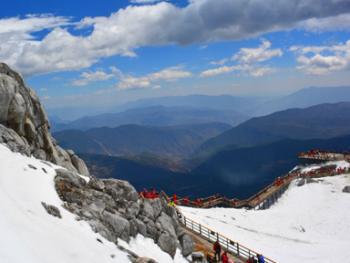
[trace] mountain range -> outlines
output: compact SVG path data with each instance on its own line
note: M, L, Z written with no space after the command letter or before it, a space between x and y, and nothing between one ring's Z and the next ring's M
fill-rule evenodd
M91 172L103 178L118 178L129 180L138 189L145 187L164 190L169 194L175 193L181 196L189 196L193 198L207 196L218 193L229 197L242 198L247 198L269 184L277 177L285 174L302 161L298 159L297 155L301 152L316 148L326 150L342 151L350 150L350 135L341 137L326 139L298 140L287 139L265 145L221 151L208 159L190 172L176 172L149 164L145 164L135 160L128 160L124 158L118 157L100 155L80 154L88 166Z
M137 108L115 113L110 113L93 116L84 117L68 123L61 123L53 122L53 130L56 131L72 129L86 130L88 129L102 127L115 127L123 125L132 124L152 126L163 126L186 125L201 124L215 122L227 123L228 124L234 126L248 119L248 116L230 109L217 109L203 108L185 107L179 106L175 107L155 106L149 106L151 107Z
M120 156L131 156L149 154L164 158L177 159L182 159L190 156L199 145L208 139L228 130L232 126L222 123L208 123L204 124L198 124L160 127L155 126L125 125L114 128L110 128L106 127L90 129L85 131L79 130L66 130L54 133L54 136L62 146L74 150L75 152L84 153Z
M305 109L290 109L274 113L266 116L253 118L205 142L198 150L198 155L205 155L216 152L225 148L236 148L264 144L283 139L301 139L299 140L318 138L330 138L350 134L350 102L343 102L341 103L316 105Z

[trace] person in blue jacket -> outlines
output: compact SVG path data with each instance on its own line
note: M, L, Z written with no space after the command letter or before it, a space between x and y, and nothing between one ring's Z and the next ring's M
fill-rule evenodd
M265 263L265 259L264 259L263 255L259 254L261 255L257 255L258 261L258 263Z

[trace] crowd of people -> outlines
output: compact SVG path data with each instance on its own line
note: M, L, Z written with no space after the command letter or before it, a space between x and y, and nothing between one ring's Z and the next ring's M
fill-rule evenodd
M147 199L154 199L159 198L159 193L154 189L149 190L145 189L139 193L140 197Z

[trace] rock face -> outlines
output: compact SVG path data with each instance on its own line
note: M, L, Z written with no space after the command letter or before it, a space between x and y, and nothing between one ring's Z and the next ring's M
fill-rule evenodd
M26 86L21 76L16 72L10 69L6 64L0 63L0 143L5 143L13 151L20 152L27 155L32 155L40 159L49 161L64 167L72 171L76 171L85 175L89 175L88 169L83 161L71 151L69 153L58 146L48 130L50 128L47 116L38 98L34 92Z
M174 257L177 248L181 249L186 257L192 252L191 238L183 234L179 225L175 209L168 206L166 200L162 198L150 200L140 198L134 187L125 181L111 179L101 180L89 175L89 172L84 162L71 150L67 151L58 146L49 131L49 123L45 112L39 100L32 90L26 87L23 80L19 74L11 70L7 65L0 63L0 143L6 144L12 151L19 152L26 155L34 155L36 158L52 162L65 168L56 170L55 187L60 197L64 202L65 208L77 215L77 219L87 221L95 232L99 233L111 242L117 243L119 238L127 241L138 234L151 238L158 244L160 248ZM46 203L41 203L48 213L59 218L61 217L59 209ZM147 259L138 262L152 262ZM31 169L37 169L34 165Z
M136 191L128 182L114 179L106 179L104 180L92 178L87 182L76 173L61 169L56 170L55 184L56 189L60 197L65 203L65 207L70 211L76 214L80 219L88 222L94 231L99 233L110 241L117 243L118 238L129 241L130 237L134 237L138 234L151 238L156 242L163 251L174 257L177 248L181 249L185 256L189 255L193 249L193 243L191 239L188 235L184 234L179 225L176 212L174 208L168 206L166 200L162 198L152 199L141 199Z

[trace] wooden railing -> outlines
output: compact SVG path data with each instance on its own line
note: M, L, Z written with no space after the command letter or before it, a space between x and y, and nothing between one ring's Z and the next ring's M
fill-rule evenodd
M200 236L209 242L213 243L217 240L219 241L222 248L232 255L245 261L249 258L253 257L257 260L257 254L261 254L221 234L203 225L198 223L191 219L184 216L177 208L177 211L180 223L187 229ZM271 259L264 256L266 263L278 263Z
M350 154L347 152L342 153L336 152L325 151L319 150L310 150L310 151L298 153L298 158L307 159L321 160L328 161L347 160L349 160L350 158Z

